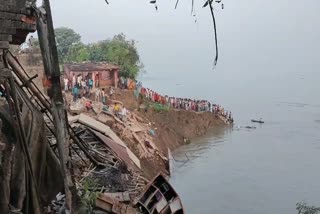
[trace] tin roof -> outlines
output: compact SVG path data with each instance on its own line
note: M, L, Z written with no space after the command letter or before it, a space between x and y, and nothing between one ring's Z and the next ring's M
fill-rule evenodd
M97 63L91 62L87 62L83 63L75 63L65 64L64 66L65 70L69 70L71 72L83 72L98 71L114 70L113 69L119 70L119 66L118 66L114 64L103 62L95 62Z

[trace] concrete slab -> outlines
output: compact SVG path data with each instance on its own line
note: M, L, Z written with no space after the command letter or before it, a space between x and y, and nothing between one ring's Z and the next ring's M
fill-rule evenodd
M112 131L110 127L98 121L91 117L84 114L80 114L78 120L77 119L78 122L88 126L89 127L93 129L102 133L110 138L115 142L124 147L125 147L131 160L140 168L141 168L140 161L135 155L120 138Z

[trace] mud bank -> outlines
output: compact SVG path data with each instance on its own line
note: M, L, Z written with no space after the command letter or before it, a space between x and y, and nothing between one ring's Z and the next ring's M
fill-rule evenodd
M189 143L195 137L204 135L209 131L215 128L227 127L228 125L216 115L208 112L196 112L181 110L170 109L169 111L157 111L151 108L146 109L138 107L141 105L146 105L150 104L135 97L133 91L123 90L118 90L114 98L115 99L123 102L124 106L126 107L142 119L141 123L148 124L148 128L154 132L154 135L149 133L149 137L155 145L165 157L167 157L168 149L173 150L182 145ZM167 174L167 162L155 157L144 157L140 155L141 159L142 169L146 177L151 178L156 175L159 171ZM133 151L137 151L136 145L130 137L124 137L123 139Z
M120 137L128 146L141 160L142 167L141 168L146 177L150 179L152 178L160 171L167 174L166 166L167 162L162 157L167 157L168 149L173 150L180 146L190 142L195 137L201 136L205 134L211 129L224 127L228 125L220 117L208 112L196 112L181 110L170 109L169 111L156 111L152 108L144 109L139 107L144 105L147 106L152 103L140 98L135 97L133 90L123 90L117 89L113 95L112 99L117 100L122 102L124 107L136 115L140 119L131 121L133 125L137 125L143 128L147 134L147 136L140 136L141 141L147 140L153 143L161 153L160 157L145 155L141 150L137 144L137 142L132 135L124 134L125 131L117 121L112 118L110 118L104 122L107 125L120 136ZM39 76L33 80L39 88L43 91L42 79L43 75L42 61L40 53L20 54L18 58L20 59L22 64L26 66L27 71L32 75L36 74ZM150 130L154 131L154 136L147 132ZM98 119L98 116L90 115L96 119ZM94 94L92 94L91 99L94 100Z
M168 173L168 149L172 150L191 141L193 137L204 135L211 129L224 127L228 125L219 117L209 112L196 112L181 110L169 109L134 95L134 91L116 89L112 97L107 97L106 105L102 104L100 96L95 97L95 90L72 103L72 94L64 91L64 97L68 111L68 130L71 136L69 157L74 186L72 188L74 199L74 208L79 207L86 209L91 206L107 210L108 204L125 207L129 206L136 210L144 206L145 201L141 200L153 181L157 185L171 187L166 180ZM40 207L36 200L34 206L39 210L44 209L49 214L53 210L59 210L66 202L66 198L63 194L63 183L58 161L57 144L49 103L46 96L37 91L28 94L23 89L18 89L21 100L25 100L22 111L23 118L35 114L40 123L29 122L27 119L23 119L25 130L32 135L28 137L35 145L29 144L32 148L31 157L41 161L31 162L31 167L35 168L37 174L39 169L44 174L36 177L34 183L47 184L48 188L44 188L39 192L43 203L46 207ZM7 142L9 133L4 131L0 137L0 180L0 185L5 192L0 191L1 195L8 196L10 192L15 192L15 181L8 169L12 168L11 163L12 158L21 156L19 146L16 154L7 153L12 150L10 145L18 145L16 139ZM0 203L0 207L8 208L8 204L14 205L12 209L24 210L22 202L27 194L30 198L36 192L37 184L33 188L27 193L13 195L19 199L17 203L4 196ZM179 209L183 210L181 202L177 194L171 188L169 196L164 202L169 206L172 201L179 201ZM42 86L40 69L34 69L30 73L39 75L33 80L38 87ZM16 71L21 76L18 80L25 84L29 81L24 74ZM26 169L19 169L19 175L17 179L27 179L24 174ZM91 201L82 204L80 198L88 200L92 197L96 198L96 205ZM129 204L124 204L118 199L119 194L124 197ZM122 105L121 111L130 110L126 113L119 113L118 105ZM41 138L34 140L33 135L37 136L41 132ZM52 179L53 175L61 179ZM43 191L49 191L43 197ZM95 196L95 192L104 193ZM89 102L92 108L86 107ZM17 181L23 184L17 186L25 186L23 182ZM46 157L41 156L47 151ZM10 114L2 113L4 117ZM6 121L3 116L0 121ZM52 190L53 185L57 188ZM12 124L10 130L14 129ZM8 105L4 101L4 106ZM47 170L42 170L43 166Z

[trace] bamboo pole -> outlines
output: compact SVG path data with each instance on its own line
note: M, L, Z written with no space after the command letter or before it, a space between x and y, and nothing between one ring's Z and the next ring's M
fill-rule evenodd
M70 171L67 166L67 162L69 162L69 136L67 122L66 111L62 94L60 79L60 73L58 57L54 31L52 18L50 4L49 0L43 0L43 8L45 9L46 15L45 17L40 15L37 18L37 28L40 46L42 53L44 68L47 79L50 80L50 86L48 90L48 93L51 100L51 111L53 118L53 122L56 132L56 136L58 149L60 160L61 169L64 181L66 199L66 203L65 205L67 210L72 213L72 196L71 189L73 188L73 184L71 178Z

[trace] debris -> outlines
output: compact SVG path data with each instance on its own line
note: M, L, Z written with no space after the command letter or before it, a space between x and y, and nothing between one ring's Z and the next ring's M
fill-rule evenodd
M113 198L101 193L98 193L95 204L96 206L97 207L110 213L117 214L133 214L137 213L135 209L134 208L119 201Z
M144 213L149 213L147 214L156 213L179 213L183 214L184 212L180 197L177 194L173 188L162 174L160 173L150 182L148 183L147 187L136 203L142 211Z
M117 200L121 202L129 202L131 200L128 192L119 192L111 193L105 192L104 195L108 196Z
M75 102L71 102L70 105L69 109L70 113L75 114L79 114L84 111L85 111L85 105L83 104L81 99L80 99Z
M80 114L78 119L77 121L91 128L104 134L109 137L116 143L126 148L127 151L130 158L135 164L138 168L141 168L140 163L140 161L126 145L110 128L110 127L84 114Z
M93 131L96 136L113 151L116 155L128 165L131 169L138 170L138 169L133 161L129 156L127 148L120 145L110 139L98 132L94 131Z
M56 200L59 201L60 201L65 198L65 195L60 192L56 195Z
M149 133L150 135L155 136L155 130L151 129L150 128Z

